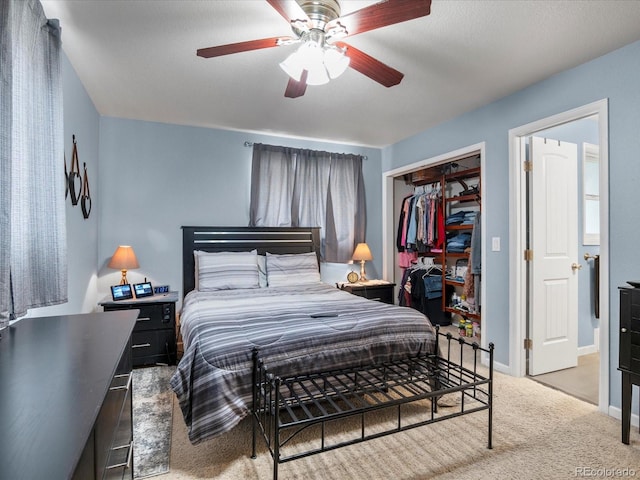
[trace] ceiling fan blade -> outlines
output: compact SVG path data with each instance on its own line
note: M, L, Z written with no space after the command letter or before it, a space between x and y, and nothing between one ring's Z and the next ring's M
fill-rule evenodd
M202 48L197 50L197 55L205 58L209 58L231 54L248 51L274 47L279 46L279 41L285 41L295 40L290 37L273 37L264 39L241 42L212 47Z
M328 31L334 26L339 24L345 28L347 32L342 38L390 25L429 15L430 12L431 0L387 0L350 13L332 21L327 26L326 31Z
M309 20L307 15L295 0L266 0L287 22L291 22L297 20L305 22Z
M350 59L349 67L350 67L386 87L390 87L399 84L404 76L404 74L392 68L363 52L353 47L342 42L336 42L336 45L342 48L346 48L346 54Z
M307 71L303 70L300 81L290 78L285 91L285 97L292 98L296 98L304 95L306 91L306 87Z

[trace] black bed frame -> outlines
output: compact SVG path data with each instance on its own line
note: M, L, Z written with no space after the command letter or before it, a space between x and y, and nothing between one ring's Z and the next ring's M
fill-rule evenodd
M211 252L236 251L250 251L257 248L258 254L263 255L267 252L275 254L316 252L320 262L320 236L319 227L302 228L286 227L234 227L200 226L183 226L183 296L195 288L195 265L193 252L197 250Z
M256 444L258 433L263 437L274 461L273 478L277 480L279 464L303 457L443 420L486 410L488 414L487 437L487 448L492 448L493 372L493 343L486 349L473 342L441 333L436 325L437 354L423 354L393 362L332 371L312 372L296 376L277 376L268 371L257 349L253 351L253 400L252 417L253 427L252 458L256 456ZM195 288L194 250L212 252L257 250L259 254L272 253L278 254L317 252L319 261L320 239L318 228L233 227L183 226L183 296ZM328 444L324 426L336 419L360 416L361 432L359 438ZM381 431L367 432L365 419L368 412L391 408L397 410L395 426ZM293 444L300 433L318 425L320 433L317 446L285 455L286 448ZM444 412L438 409L437 400L448 393L459 397L459 405ZM403 414L409 405L424 410L419 420ZM488 373L482 374L483 368L480 364L484 353L488 359Z
M281 377L270 374L256 348L253 352L252 458L256 458L256 444L258 433L262 436L273 459L273 479L278 480L278 464L455 417L488 410L487 431L487 448L492 449L493 385L493 343L485 349L462 338L455 338L449 333L443 334L436 325L439 354L424 354L392 362L324 372L316 372L288 377ZM326 426L331 422L348 417L360 417L360 433L357 437L333 443L327 442ZM394 426L371 432L367 430L367 413L384 409L394 409ZM285 449L300 434L313 426L319 426L318 443L305 444L305 448L286 454ZM460 401L456 407L438 410L437 400L447 393ZM479 365L481 353L487 353L489 358L488 374L480 374ZM422 412L416 416L416 408Z

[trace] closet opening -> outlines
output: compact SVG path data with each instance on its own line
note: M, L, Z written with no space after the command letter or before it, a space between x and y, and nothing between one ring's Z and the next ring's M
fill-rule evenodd
M383 173L383 199L385 207L383 218L383 277L395 283L395 303L417 309L426 314L434 324L443 326L456 334L472 337L483 345L486 337L482 319L485 315L484 292L482 286L482 273L485 255L481 232L485 221L482 212L484 157L484 144L479 144Z

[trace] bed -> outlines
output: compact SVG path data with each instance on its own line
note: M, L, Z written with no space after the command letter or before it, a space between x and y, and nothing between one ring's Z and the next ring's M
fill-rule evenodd
M305 228L183 227L183 279L184 297L180 320L184 354L170 383L177 396L191 443L196 444L230 430L248 415L252 415L269 446L276 465L281 459L278 436L273 444L272 434L278 432L280 403L272 399L274 379L290 379L304 390L306 379L327 372L372 372L375 366L401 364L409 359L425 359L428 376L421 399L459 390L472 399L482 392L480 409L491 408L491 381L464 367L452 368L451 346L446 346L446 357L439 356L438 333L425 316L416 310L382 303L356 296L320 282L317 253L319 245L319 229ZM415 386L416 364L412 361L405 377L412 379L408 383L401 378L397 384ZM304 400L316 403L325 391ZM396 387L390 383L383 386L385 392ZM442 373L433 377L433 369ZM489 413L489 448L491 418ZM479 347L475 343L476 359Z

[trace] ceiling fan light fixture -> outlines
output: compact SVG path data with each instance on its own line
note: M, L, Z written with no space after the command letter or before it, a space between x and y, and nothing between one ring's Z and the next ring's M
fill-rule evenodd
M345 55L345 50L331 45L321 45L314 41L305 41L298 49L287 57L284 61L279 64L283 71L296 81L300 81L304 70L308 71L306 82L307 85L321 85L325 84L341 75L348 68L350 59Z
M326 69L322 63L315 63L317 64L310 65L308 70L308 74L306 82L307 85L322 85L328 83L330 79Z
M282 62L279 65L283 71L293 79L297 81L300 81L302 73L305 68L304 56L300 54L300 49L298 49L292 53Z
M324 64L331 79L335 79L344 73L349 66L350 60L345 54L345 49L340 49L334 46L326 46L324 53Z

